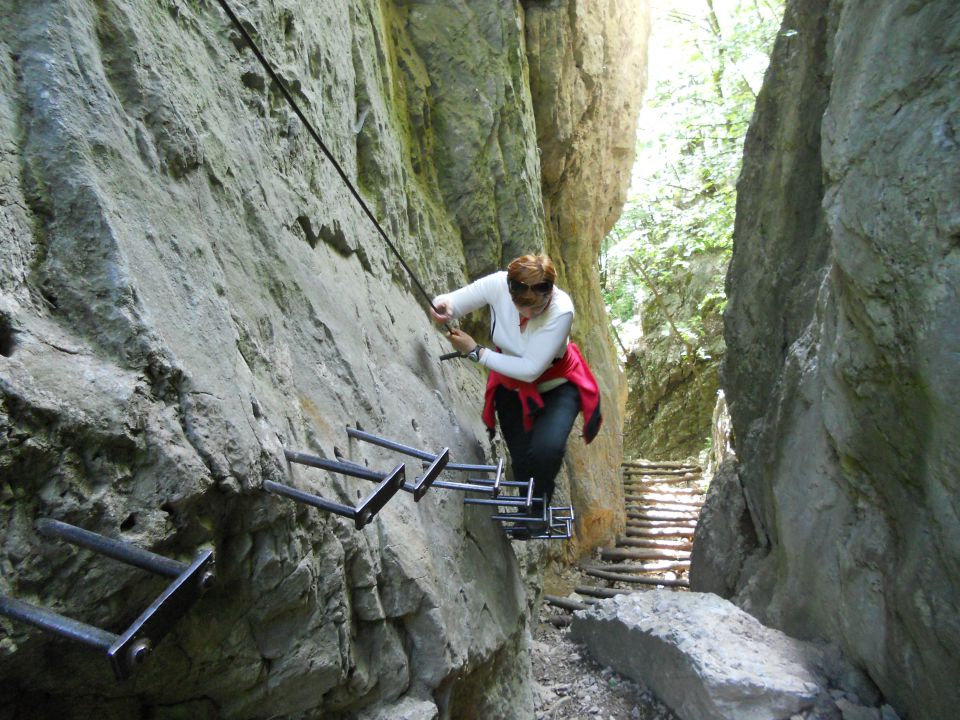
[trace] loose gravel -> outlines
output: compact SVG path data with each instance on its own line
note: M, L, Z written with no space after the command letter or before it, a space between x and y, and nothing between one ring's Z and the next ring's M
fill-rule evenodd
M619 720L677 720L676 716L664 705L658 701L646 687L597 664L588 654L586 648L569 639L569 627L556 628L547 621L556 614L548 607L541 611L541 620L534 632L533 645L533 671L536 720L580 719Z

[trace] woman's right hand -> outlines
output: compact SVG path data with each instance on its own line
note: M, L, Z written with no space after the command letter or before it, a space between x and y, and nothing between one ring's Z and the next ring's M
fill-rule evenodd
M430 310L430 313L434 321L440 324L445 324L452 320L452 311L447 301L441 301L436 303Z

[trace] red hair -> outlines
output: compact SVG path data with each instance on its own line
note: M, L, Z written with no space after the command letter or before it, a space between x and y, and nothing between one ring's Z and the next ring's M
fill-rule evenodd
M535 306L542 302L545 295L532 289L533 286L544 283L554 284L556 279L556 270L550 258L545 254L527 254L514 259L507 267L507 280L522 283L527 289L515 293L511 287L511 295L514 302L521 307L530 307Z

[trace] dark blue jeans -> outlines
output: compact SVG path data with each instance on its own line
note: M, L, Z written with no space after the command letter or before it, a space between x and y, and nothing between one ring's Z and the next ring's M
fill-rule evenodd
M544 407L536 416L530 433L524 431L521 405L518 394L501 386L497 388L495 396L495 407L501 430L511 457L514 479L523 483L534 477L534 497L543 496L548 505L554 491L555 481L563 460L567 440L577 415L581 411L579 389L569 382L542 394Z

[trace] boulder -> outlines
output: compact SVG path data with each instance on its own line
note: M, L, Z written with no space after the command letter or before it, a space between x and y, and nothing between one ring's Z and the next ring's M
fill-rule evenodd
M765 626L727 600L708 593L677 593L663 589L611 598L575 614L571 631L574 640L585 643L596 660L647 686L683 720L779 720L811 708L826 689L826 679L816 664L817 648Z
M431 701L404 696L392 704L382 705L370 711L361 713L357 716L357 720L438 720L438 707Z
M694 537L689 578L691 589L698 592L710 592L729 599L734 595L745 564L757 548L757 542L744 496L737 474L737 464L735 456L728 455L721 463L712 477L704 505L699 516Z

